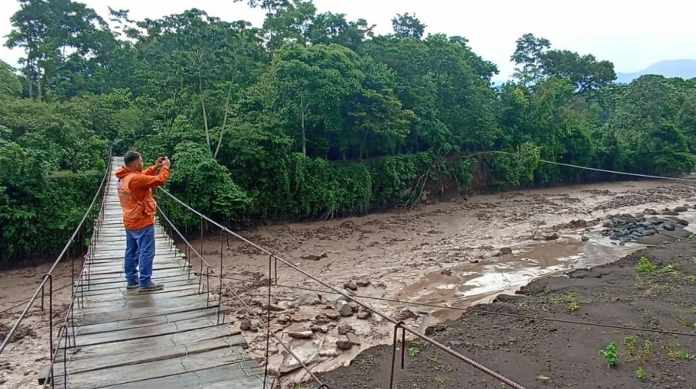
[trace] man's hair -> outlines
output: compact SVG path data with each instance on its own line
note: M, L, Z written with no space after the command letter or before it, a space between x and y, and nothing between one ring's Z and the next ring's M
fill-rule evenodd
M141 158L141 154L135 151L128 151L125 155L124 157L124 161L125 165L129 165L133 162Z

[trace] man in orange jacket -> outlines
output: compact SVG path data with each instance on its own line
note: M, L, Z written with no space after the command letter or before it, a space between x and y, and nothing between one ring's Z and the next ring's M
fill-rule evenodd
M128 289L138 288L142 291L151 291L163 289L163 285L154 283L151 279L153 262L155 254L155 233L154 229L156 209L156 203L152 193L153 189L164 184L170 175L170 163L167 157L160 157L155 165L143 170L143 159L139 153L130 150L124 157L125 166L117 170L119 199L123 212L123 221L126 232L127 247L125 252L124 267Z

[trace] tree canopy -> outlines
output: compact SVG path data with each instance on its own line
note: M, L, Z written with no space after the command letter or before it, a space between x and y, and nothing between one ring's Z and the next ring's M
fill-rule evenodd
M242 20L222 20L196 8L155 19L133 20L128 10L113 9L105 16L74 0L20 0L5 46L25 50L17 70L0 61L0 262L50 252L80 215L81 205L96 187L108 145L118 154L134 148L143 152L149 161L160 155L171 155L175 167L170 189L218 218L232 224L270 218L331 217L415 204L426 193L538 185L608 178L601 175L541 164L540 159L641 173L677 175L693 171L696 148L696 81L645 75L628 85L617 85L613 63L588 54L553 47L550 40L527 33L518 39L511 57L516 66L515 77L499 86L493 83L498 67L475 52L465 37L440 34L409 12L394 15L391 32L380 36L366 19L351 20L341 13L319 12L311 0L244 0L266 14L261 27ZM34 253L22 242L44 241ZM50 216L55 222L50 229L37 221Z

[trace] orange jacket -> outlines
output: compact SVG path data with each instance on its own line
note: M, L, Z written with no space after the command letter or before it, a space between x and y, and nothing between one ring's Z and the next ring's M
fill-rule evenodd
M167 180L170 173L168 167L161 166L158 174L156 166L152 166L141 172L131 170L123 165L115 174L119 178L118 187L119 200L123 211L123 219L124 225L127 230L137 230L154 225L155 221L156 207L156 203L151 189L163 185Z

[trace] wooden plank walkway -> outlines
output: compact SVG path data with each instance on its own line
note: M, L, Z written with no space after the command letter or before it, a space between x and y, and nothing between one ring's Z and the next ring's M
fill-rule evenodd
M166 285L163 291L144 293L135 290L127 291L123 273L123 256L125 249L125 233L121 220L121 210L117 195L117 179L112 175L109 180L104 211L104 223L96 244L88 288L84 289L84 306L75 308L74 323L67 333L76 333L76 346L66 349L67 387L85 389L108 388L263 388L263 370L245 353L246 344L240 333L234 331L229 324L219 324L217 318L217 301L207 302L207 293L199 294L199 279L192 273L188 273L182 253L172 246L160 225L156 224L156 254L152 279ZM62 388L65 382L63 352L60 348L54 370L56 387ZM122 157L111 160L113 171L122 164Z

